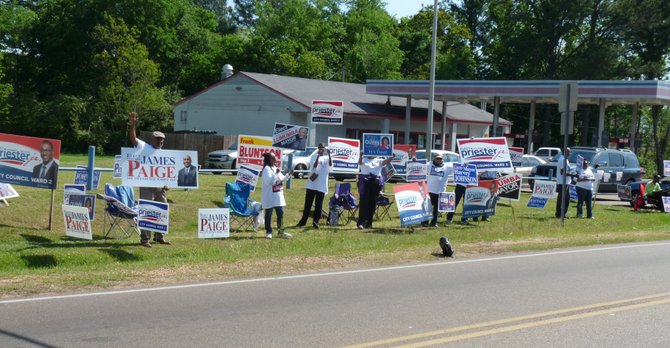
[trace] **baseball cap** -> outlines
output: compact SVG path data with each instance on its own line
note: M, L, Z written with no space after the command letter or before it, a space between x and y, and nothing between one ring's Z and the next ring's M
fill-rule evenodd
M166 138L164 134L165 133L163 133L159 131L154 131L153 133L153 137L156 138L161 138L165 139Z

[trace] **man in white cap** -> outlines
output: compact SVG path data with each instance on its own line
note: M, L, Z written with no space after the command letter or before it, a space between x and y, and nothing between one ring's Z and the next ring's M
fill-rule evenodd
M136 136L136 126L138 122L138 116L136 112L131 112L129 116L129 134L131 142L136 148L141 149L148 145L156 149L160 149L163 147L165 136L161 131L154 131L152 134L151 144L147 144ZM167 203L167 198L166 193L169 187L165 186L161 188L155 187L139 187L140 198L160 202ZM150 243L151 235L151 231L141 230L141 245L148 248L152 247ZM154 241L161 244L169 245L171 243L165 239L161 233L155 232L154 235Z

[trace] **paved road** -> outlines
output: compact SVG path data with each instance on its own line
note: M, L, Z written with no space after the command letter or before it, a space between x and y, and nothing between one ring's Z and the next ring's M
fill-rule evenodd
M480 259L436 259L435 263L348 272L306 275L115 292L0 301L0 347L86 347L99 346L132 347L160 346L169 347L332 347L354 345L367 346L546 347L608 346L670 347L670 242L650 244L634 244L522 254Z

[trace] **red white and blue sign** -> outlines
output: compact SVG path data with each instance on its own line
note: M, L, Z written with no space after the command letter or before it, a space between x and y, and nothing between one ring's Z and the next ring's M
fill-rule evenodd
M494 170L498 171L504 169L513 169L509 150L507 145L506 138L502 137L495 137L492 138L457 139L459 151L461 158L461 162L467 164L473 164L477 166L478 170Z
M250 185L251 192L255 191L260 171L250 166L245 165L241 165L238 170L236 180L236 182L241 182Z
M169 222L169 204L155 201L140 199L138 207L138 228L161 233L164 234L168 234Z
M59 163L61 144L60 140L15 135L0 133L0 182L11 184L40 188L55 189L57 185Z
M427 181L427 176L428 167L426 164L426 159L420 160L407 162L406 167L406 181L408 182Z
M393 152L393 134L377 133L363 133L363 155L370 156L392 157Z
M320 100L312 100L311 116L311 120L312 124L343 125L343 113L344 109L342 101Z
M430 200L428 195L422 193L417 182L400 185L396 185L394 188L395 199L400 218L400 223L402 227L417 224L432 219L432 208L430 204Z
M348 172L357 173L359 170L359 166L358 162L360 157L360 141L355 139L328 137L328 149L330 150L331 158L333 162L333 169L340 172Z

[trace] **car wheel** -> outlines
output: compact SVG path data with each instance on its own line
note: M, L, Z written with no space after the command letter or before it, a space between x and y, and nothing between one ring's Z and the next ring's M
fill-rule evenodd
M533 191L534 185L534 180L528 180L528 184L530 188L531 191Z
M300 179L305 177L305 173L304 172L294 172L293 176L295 177L293 178L300 178ZM307 169L305 165L301 164L300 164L295 167L295 170L298 171L302 171Z

